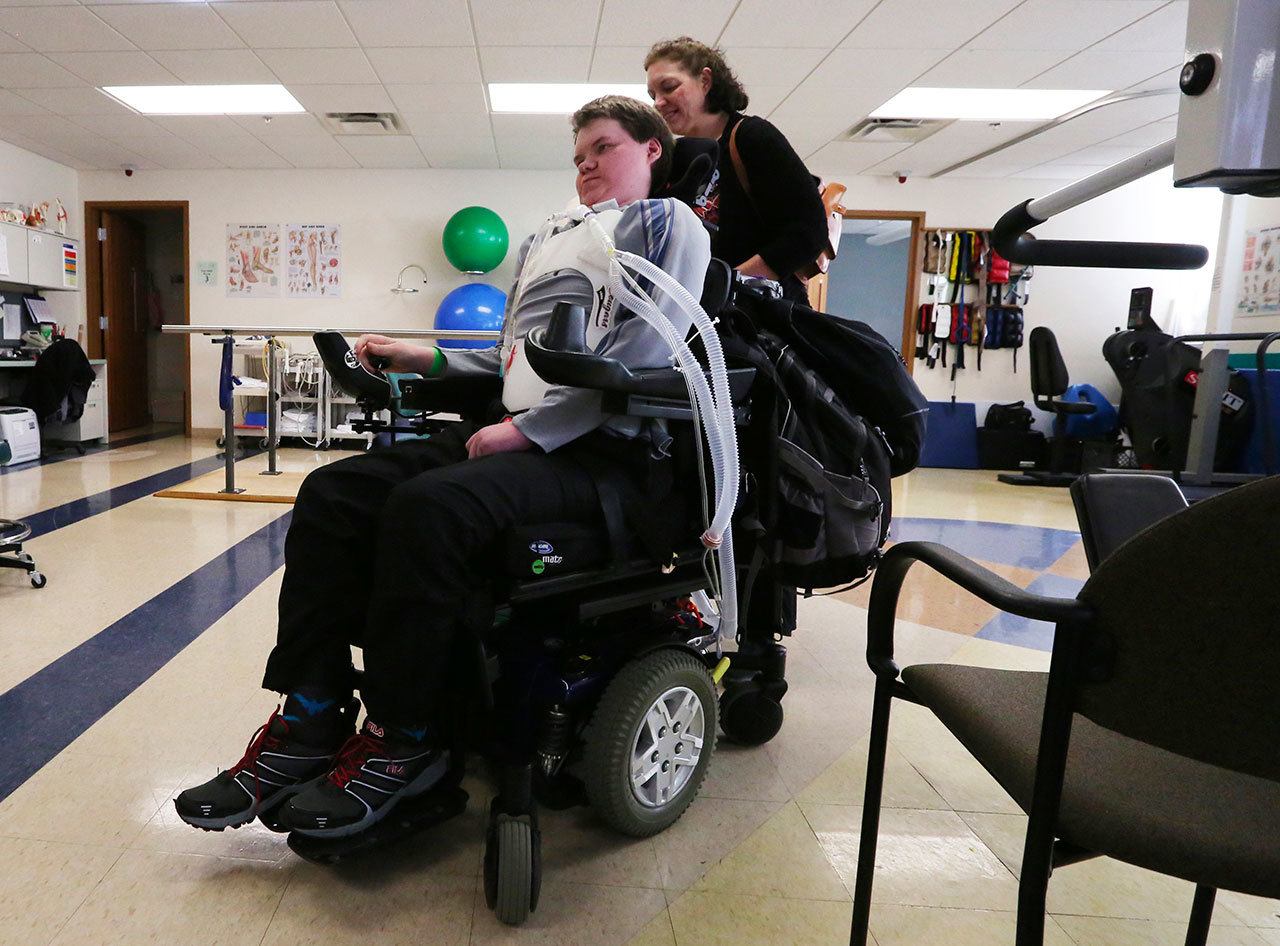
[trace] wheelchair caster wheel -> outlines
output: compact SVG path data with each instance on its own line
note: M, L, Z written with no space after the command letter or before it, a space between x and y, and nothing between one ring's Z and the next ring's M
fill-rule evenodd
M39 572L32 572L30 575L30 580L33 588L39 589L45 587L48 578Z
M781 730L784 714L782 704L766 694L751 688L726 691L720 702L720 727L726 738L735 743L746 746L758 746L769 742Z
M696 796L715 748L718 716L716 689L706 665L696 655L682 650L662 648L625 665L607 686L584 735L585 784L589 801L603 820L620 833L634 837L650 837L676 822Z
M540 891L541 872L540 855L540 837L529 816L514 816L497 813L491 823L485 850L484 873L486 901L500 921L509 925L521 925L536 908Z

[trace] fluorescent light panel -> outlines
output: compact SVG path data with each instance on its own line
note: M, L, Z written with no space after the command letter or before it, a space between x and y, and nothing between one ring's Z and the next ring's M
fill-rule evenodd
M497 113L552 114L570 114L589 101L604 95L613 94L624 95L648 102L648 91L644 84L575 83L488 83L491 112Z
M871 113L871 118L932 119L983 121L1031 121L1052 119L1108 94L1106 90L987 89L909 87Z
M103 86L102 91L129 107L143 114L170 115L221 115L244 114L261 115L305 112L304 108L282 85L276 84L258 85Z

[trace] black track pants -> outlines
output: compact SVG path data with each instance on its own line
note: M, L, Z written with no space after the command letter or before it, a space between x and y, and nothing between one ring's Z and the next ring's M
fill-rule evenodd
M437 703L460 618L471 596L485 586L500 559L491 553L500 534L517 523L599 520L599 501L593 477L573 458L574 448L587 449L591 436L551 454L533 451L466 459L465 441L476 427L460 423L448 432L335 462L308 475L300 491L286 542L284 579L279 601L278 641L268 660L263 686L284 694L304 685L342 692L350 687L351 644L362 645L365 671L361 692L370 716L381 724L416 726L437 722Z

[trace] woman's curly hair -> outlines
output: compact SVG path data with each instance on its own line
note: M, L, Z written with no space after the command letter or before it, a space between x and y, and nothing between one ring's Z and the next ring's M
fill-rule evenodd
M658 42L652 46L644 60L644 69L648 69L651 64L658 61L670 61L678 64L692 76L700 76L704 67L711 70L711 85L705 99L706 111L714 113L730 113L743 111L748 107L749 98L743 86L727 63L721 51L687 36L683 36L675 39Z

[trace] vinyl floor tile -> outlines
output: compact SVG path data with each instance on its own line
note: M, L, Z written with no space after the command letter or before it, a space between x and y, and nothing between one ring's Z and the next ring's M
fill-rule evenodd
M0 837L0 862L6 866L0 873L0 941L15 943L48 943L124 852L121 848L14 838Z
M1184 946L1186 934L1186 922L1159 922L1084 916L1054 916L1056 920L1067 932L1078 946ZM1268 942L1255 931L1242 927L1219 926L1215 924L1211 929L1208 941L1209 946L1263 946Z
M666 913L666 900L661 890L637 887L603 886L549 881L544 881L538 907L525 924L519 928L507 926L498 921L486 904L482 894L476 897L471 943L477 946L492 944L518 944L524 946L621 946L642 932L657 918Z
M873 904L869 927L879 946L994 946L1014 943L1017 914L1011 912L878 904ZM1073 946L1073 942L1052 917L1046 917L1045 946Z
M824 946L847 941L851 909L848 902L796 899L722 892L689 891L669 908L677 946Z

